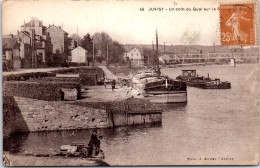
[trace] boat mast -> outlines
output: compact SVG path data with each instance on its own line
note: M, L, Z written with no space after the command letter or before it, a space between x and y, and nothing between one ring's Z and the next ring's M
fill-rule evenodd
M156 70L158 77L159 77L161 73L160 70L159 64L158 49L158 36L157 27L156 30L156 49L155 54L156 66Z

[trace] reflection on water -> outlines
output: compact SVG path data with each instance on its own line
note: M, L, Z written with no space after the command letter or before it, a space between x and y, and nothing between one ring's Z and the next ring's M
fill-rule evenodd
M159 105L163 110L162 125L156 126L123 127L114 129L100 129L98 133L104 136L101 146L105 153L105 160L108 164L115 165L155 165L162 164L166 165L179 164L186 164L188 157L231 157L240 162L249 162L254 159L258 140L258 110L257 106L258 98L257 84L252 81L258 81L258 72L254 72L256 66L250 65L238 65L238 67L220 66L191 67L187 68L162 69L162 72L173 78L180 74L182 69L196 69L198 74L206 76L208 72L212 78L217 77L224 81L230 81L232 88L227 90L205 90L196 88L188 87L188 104L183 104ZM21 153L38 153L53 152L57 151L62 144L69 144L79 142L88 143L91 134L91 130L75 130L73 131L43 132L38 133L20 134L11 138L8 143L5 143L5 150L17 149Z

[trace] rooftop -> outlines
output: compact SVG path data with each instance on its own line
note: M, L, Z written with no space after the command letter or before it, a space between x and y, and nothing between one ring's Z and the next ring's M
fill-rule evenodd
M3 38L2 41L2 45L4 49L14 49L16 44L16 39L14 38Z

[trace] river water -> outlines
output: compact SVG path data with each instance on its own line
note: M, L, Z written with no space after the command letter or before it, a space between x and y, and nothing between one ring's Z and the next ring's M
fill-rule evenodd
M167 68L162 69L162 73L174 78L181 73L181 69L197 69L197 74L207 76L208 72L211 78L217 77L224 81L230 81L232 89L223 90L205 90L197 88L188 87L188 100L187 104L170 105L161 106L164 110L162 117L162 125L150 126L124 127L113 129L102 129L98 130L99 134L103 135L101 146L106 156L105 161L111 165L166 165L209 164L253 164L258 157L258 126L259 122L258 105L258 72L256 64L246 64L233 67L226 65L196 66L192 67ZM12 150L21 153L45 153L57 151L62 144L70 144L74 142L79 142L88 143L91 134L91 130L75 130L73 131L41 132L37 133L17 134L4 143L4 150Z

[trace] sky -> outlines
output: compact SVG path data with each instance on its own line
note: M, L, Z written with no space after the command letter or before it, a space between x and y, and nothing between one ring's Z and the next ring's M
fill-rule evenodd
M3 2L2 9L2 30L3 35L11 33L16 34L20 27L24 22L29 22L32 17L35 17L42 21L46 27L50 24L63 25L63 29L70 34L77 33L77 25L78 27L78 33L81 37L87 33L92 34L103 31L109 34L115 40L123 44L150 44L155 43L155 31L158 30L159 40L159 44L174 45L183 45L187 44L206 45L220 44L219 11L204 11L205 8L218 8L218 1L161 1L110 1L88 1L50 0L12 0L7 2ZM163 11L149 11L150 8L164 8ZM183 7L184 11L170 11L170 8L179 9ZM193 8L202 8L203 11L193 11ZM144 8L144 11L140 11L140 8ZM192 11L186 11L188 7Z

